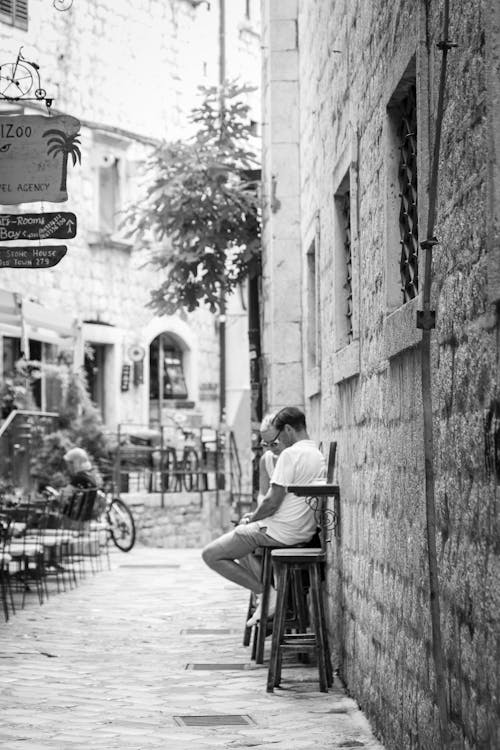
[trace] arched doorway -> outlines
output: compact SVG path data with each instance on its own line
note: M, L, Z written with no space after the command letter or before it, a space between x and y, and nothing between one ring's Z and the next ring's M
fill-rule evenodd
M185 368L185 349L178 338L167 332L163 332L151 341L149 352L149 366L150 370L149 387L150 415L158 420L162 412L162 407L178 400L186 401L189 395L186 383Z

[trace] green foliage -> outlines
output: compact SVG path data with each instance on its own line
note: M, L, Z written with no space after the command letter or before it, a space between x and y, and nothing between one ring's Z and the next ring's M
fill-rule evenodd
M58 364L42 364L41 369L47 375L58 380L61 391L60 404L58 408L57 430L43 437L42 442L32 447L32 474L42 483L47 483L53 486L61 486L67 483L68 476L63 456L72 447L77 446L85 449L96 464L108 459L110 447L109 437L105 432L100 413L90 398L84 373L63 362Z
M13 372L6 373L0 382L0 416L4 419L15 409L32 409L34 405L30 384L36 377L39 377L39 363L28 361L21 359L15 363Z
M181 309L191 311L204 302L214 313L220 306L221 294L229 294L248 276L258 271L260 256L260 230L258 196L250 174L258 165L249 144L252 136L248 107L240 97L249 90L227 82L222 97L219 87L201 88L203 100L199 108L193 110L190 118L197 128L196 134L189 140L164 144L155 151L147 166L148 184L145 197L126 212L125 225L129 227L129 236L145 240L151 235L157 248L151 252L149 262L164 273L162 284L151 292L150 306L160 314L171 314Z

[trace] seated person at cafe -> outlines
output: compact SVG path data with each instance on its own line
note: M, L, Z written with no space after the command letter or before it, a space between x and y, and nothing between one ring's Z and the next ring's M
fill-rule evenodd
M256 511L242 518L238 526L210 543L202 550L202 558L208 566L227 579L252 591L259 597L263 590L260 559L252 553L259 547L283 548L308 542L316 532L316 522L314 512L304 499L287 491L287 486L295 484L305 485L325 481L325 459L307 433L305 415L296 407L284 407L273 417L272 424L275 433L267 436L270 442L278 441L282 449L270 480L270 487ZM273 587L270 592L269 615L273 615L276 602L276 592ZM254 624L260 617L260 601L257 607L250 624Z
M270 479L274 470L279 455L282 449L278 440L274 439L276 431L272 423L275 414L270 414L263 417L260 427L260 443L264 451L259 460L259 489L258 493L257 504L261 504L270 487Z
M98 516L99 511L97 499L98 493L98 484L87 452L83 448L73 447L64 456L64 460L67 466L70 477L70 483L61 489L61 506L63 514L76 521L87 521Z

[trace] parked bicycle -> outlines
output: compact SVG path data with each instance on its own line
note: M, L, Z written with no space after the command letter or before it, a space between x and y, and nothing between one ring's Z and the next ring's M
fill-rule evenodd
M199 481L199 467L200 463L198 454L194 446L194 442L191 444L192 433L185 431L184 432L186 442L181 449L177 449L171 446L165 448L161 457L160 468L163 486L163 490L168 490L181 491L183 487L189 492L197 490Z
M136 531L134 519L131 511L127 504L119 498L113 496L112 491L108 488L96 490L97 495L94 502L95 507L102 509L100 517L95 520L102 525L107 534L107 541L111 540L117 548L124 552L128 552L133 548L136 538ZM46 498L52 501L61 501L61 493L50 486L46 486L42 493ZM77 489L75 494L79 494Z
M111 539L117 548L124 552L130 551L134 547L136 536L136 531L134 519L131 511L127 504L119 498L114 497L109 493L104 493L106 503L104 513L107 525L107 530Z

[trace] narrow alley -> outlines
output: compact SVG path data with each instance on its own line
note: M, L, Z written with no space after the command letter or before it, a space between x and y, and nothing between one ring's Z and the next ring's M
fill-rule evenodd
M337 678L328 695L318 692L316 668L303 666L284 669L283 686L272 694L265 693L266 666L254 667L248 649L241 645L247 601L246 592L210 572L202 563L198 550L170 550L139 547L127 555L113 553L111 569L86 578L76 589L52 596L41 608L33 601L1 627L0 653L2 677L2 720L0 728L1 750L82 750L88 746L95 750L205 749L254 747L293 750L348 748L381 749L356 703L346 696Z

